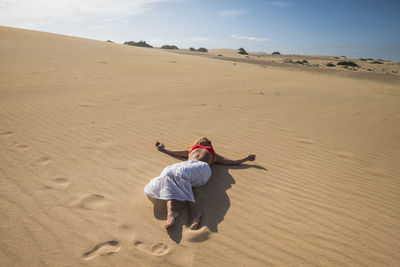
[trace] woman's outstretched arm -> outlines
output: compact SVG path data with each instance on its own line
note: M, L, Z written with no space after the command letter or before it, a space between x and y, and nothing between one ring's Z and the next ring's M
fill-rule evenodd
M242 159L234 160L228 159L220 155L216 154L215 157L215 163L226 165L238 165L247 161L254 161L256 157L255 155L249 155L246 157Z
M164 144L157 141L156 144L155 144L158 150L165 153L170 155L179 157L188 158L188 156L189 152L186 150L172 150L165 147Z

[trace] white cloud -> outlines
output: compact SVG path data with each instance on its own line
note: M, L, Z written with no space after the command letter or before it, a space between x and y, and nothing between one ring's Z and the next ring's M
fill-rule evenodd
M286 2L276 1L272 2L267 2L268 5L271 5L277 7L285 7L290 6L290 4Z
M94 22L100 20L118 20L123 17L142 14L154 8L154 4L162 2L175 1L173 0L83 0L11 0L0 0L0 24L4 25L13 26L29 25L35 27L33 28L51 24L57 21L70 22Z
M230 36L232 37L231 38L237 39L240 40L259 41L257 42L267 42L271 40L267 38L263 38L248 36L239 36L234 34Z
M224 10L220 12L219 11L219 15L227 18L235 18L240 15L248 13L248 11L246 10L231 9L229 10Z
M252 41L267 42L271 40L267 38L250 37L248 37L248 40Z
M232 37L230 38L240 39L240 40L249 38L246 36L239 36L234 34L230 36Z

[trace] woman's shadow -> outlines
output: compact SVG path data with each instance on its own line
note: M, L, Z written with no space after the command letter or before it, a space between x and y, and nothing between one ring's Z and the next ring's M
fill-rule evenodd
M224 165L214 164L212 167L212 176L206 185L194 188L196 203L202 214L198 228L199 229L206 225L211 232L218 233L218 226L223 220L230 207L230 200L227 191L236 183L234 178L229 173L229 169L240 169L255 168L267 171L267 169L261 166L257 165L244 164L238 165ZM175 224L171 227L167 231L171 239L177 243L181 243L183 226L189 227L189 217L188 210L185 203L176 201L175 208L179 215L175 222ZM152 199L154 206L154 215L157 219L164 220L166 219L166 201Z

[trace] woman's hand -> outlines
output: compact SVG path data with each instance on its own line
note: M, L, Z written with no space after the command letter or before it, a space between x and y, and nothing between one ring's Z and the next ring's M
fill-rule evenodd
M158 150L164 152L165 151L165 147L163 143L161 143L158 141L156 141L156 144L155 144Z
M248 155L246 158L247 161L254 161L256 159L256 155Z

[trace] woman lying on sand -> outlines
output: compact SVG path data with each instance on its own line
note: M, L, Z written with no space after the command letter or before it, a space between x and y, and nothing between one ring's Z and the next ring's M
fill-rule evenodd
M189 213L191 229L196 229L199 223L201 213L197 211L194 197L192 187L197 187L206 184L211 176L210 164L217 163L227 165L237 165L247 161L255 161L255 155L250 155L242 159L236 160L231 160L216 154L211 144L211 141L204 137L195 142L194 146L189 150L178 151L167 149L162 143L156 142L156 147L161 151L173 156L188 158L188 160L183 162L174 164L165 168L159 177L154 178L145 186L144 191L149 197L165 200L167 201L167 220L165 226L166 230L173 225L177 216L174 212L174 201L185 201L189 208Z

